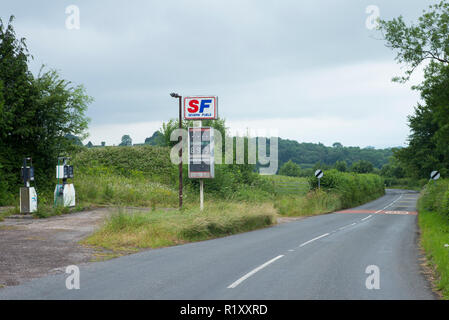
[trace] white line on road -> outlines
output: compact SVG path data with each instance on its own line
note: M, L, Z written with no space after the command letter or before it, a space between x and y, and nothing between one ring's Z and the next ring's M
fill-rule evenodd
M346 228L351 226L356 225L356 223L352 223L352 224L344 226L338 229L341 230L342 230Z
M329 233L325 233L327 234L324 234L308 241L300 245L299 247L302 247L312 242L324 237L329 235Z
M385 207L375 212L375 214L376 214L384 210L389 207L395 203L400 199L402 198L402 193L398 198Z
M285 255L280 255L276 257L258 267L248 273L227 287L228 288L234 288L236 287L245 280L247 279L256 273L270 264L283 257Z
M370 218L371 217L373 216L371 215L370 215L362 219L360 220L363 221L364 221Z

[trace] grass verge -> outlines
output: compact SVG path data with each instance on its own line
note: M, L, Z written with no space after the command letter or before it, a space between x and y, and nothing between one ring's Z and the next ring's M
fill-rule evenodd
M419 226L421 230L421 245L425 251L428 260L436 274L435 286L441 293L445 300L449 300L449 207L449 180L441 180L427 185L423 190L418 203L418 208L419 214L418 216Z
M272 225L276 222L276 211L272 204L266 203L258 205L245 203L219 202L210 202L205 204L205 208L202 212L196 207L187 208L181 211L175 210L158 210L146 212L131 213L120 210L109 217L101 228L92 235L81 241L81 244L109 249L115 251L122 251L137 250L143 248L156 248L209 239L257 229Z

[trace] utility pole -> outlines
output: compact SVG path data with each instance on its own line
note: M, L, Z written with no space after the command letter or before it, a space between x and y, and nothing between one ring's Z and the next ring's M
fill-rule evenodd
M183 171L182 150L182 144L179 153L180 160L179 167L179 208L182 209L183 191L182 193L183 185ZM170 96L174 98L178 98L179 100L179 129L182 129L182 96L181 96L176 93L171 93ZM182 142L182 136L178 136L178 142Z

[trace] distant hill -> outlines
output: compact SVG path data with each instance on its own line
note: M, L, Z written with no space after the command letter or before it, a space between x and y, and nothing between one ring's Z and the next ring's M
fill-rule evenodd
M388 163L388 159L393 155L393 148L377 149L371 146L365 148L355 147L347 147L338 142L335 143L331 146L326 146L321 143L299 143L298 141L285 139L280 138L278 143L279 167L290 160L298 164L303 168L312 168L318 163L332 166L338 161L345 161L349 167L353 163L361 160L365 160L371 162L375 168L381 168L384 164ZM162 134L157 130L153 135L145 140L145 144L160 146L164 145Z
M303 168L311 168L318 162L329 165L333 165L338 161L346 161L349 167L351 164L360 160L365 160L371 162L375 168L380 168L385 164L386 164L393 153L392 148L382 149L376 149L372 147L363 148L357 147L346 147L336 141L331 147L318 143L300 143L296 141L283 139L279 138L279 161L281 165L291 159L294 162L298 164Z

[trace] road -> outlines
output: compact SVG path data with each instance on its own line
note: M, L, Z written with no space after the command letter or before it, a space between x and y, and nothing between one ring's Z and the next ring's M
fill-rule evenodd
M80 266L80 289L67 290L66 285L67 274L63 273L33 280L18 286L0 289L0 299L314 299L435 299L429 284L421 273L419 259L416 206L418 193L401 190L387 190L386 195L374 201L348 211L316 216L259 230L212 240L142 252L103 262L91 263ZM366 285L367 279L377 275L379 281L368 281L376 287L368 289ZM366 272L368 266L375 266L375 271Z

